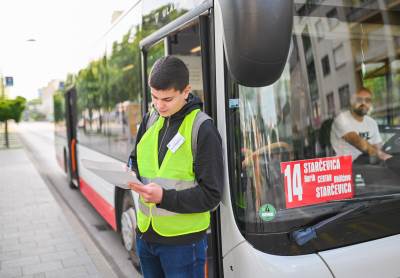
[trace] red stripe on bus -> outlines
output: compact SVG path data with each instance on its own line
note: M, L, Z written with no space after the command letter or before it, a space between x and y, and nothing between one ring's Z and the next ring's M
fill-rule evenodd
M111 205L100 195L87 183L81 178L80 179L80 189L82 193L94 207L99 213L112 227L115 231L117 230L115 214L115 208Z
M76 157L75 159L76 155L75 156L76 152L76 139L72 139L71 144L71 153L72 165L72 169L75 174L76 171Z

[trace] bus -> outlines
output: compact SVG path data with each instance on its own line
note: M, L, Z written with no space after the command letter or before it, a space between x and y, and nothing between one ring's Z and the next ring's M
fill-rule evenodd
M189 69L192 92L203 100L205 112L213 118L222 138L224 159L224 194L218 209L212 212L209 243L208 277L349 277L355 275L362 277L400 277L400 178L400 0L262 0L139 0L129 5L98 43L87 66L65 78L65 89L54 97L57 159L67 174L72 188L78 188L98 212L121 237L134 265L140 266L135 251L135 232L138 197L134 192L112 186L86 169L81 163L82 159L125 164L134 145L139 124L152 104L147 81L150 69L155 60L165 55L174 55L182 59ZM339 154L332 146L332 129L338 116L352 109L359 88L368 88L371 98L362 100L372 105L368 117L376 126L377 144L391 159L385 160L372 155L362 162L348 153Z

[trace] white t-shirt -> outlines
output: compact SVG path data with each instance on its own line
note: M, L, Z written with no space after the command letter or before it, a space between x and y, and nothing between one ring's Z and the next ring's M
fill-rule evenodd
M374 119L368 116L364 116L362 122L358 121L352 116L350 111L346 111L339 114L335 119L332 125L330 136L331 144L333 148L338 156L348 155L352 156L353 161L363 153L352 145L345 141L342 137L346 134L350 132L355 132L362 138L366 140L371 144L378 144L382 142L381 135L380 137L378 126Z

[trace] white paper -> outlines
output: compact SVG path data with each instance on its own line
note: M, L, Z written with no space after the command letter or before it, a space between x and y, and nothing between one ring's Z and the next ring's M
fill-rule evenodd
M124 189L130 189L127 184L131 182L143 185L141 181L137 178L135 172L125 170L121 165L117 163L107 162L91 161L93 160L82 159L81 161L84 167L92 172L109 183Z

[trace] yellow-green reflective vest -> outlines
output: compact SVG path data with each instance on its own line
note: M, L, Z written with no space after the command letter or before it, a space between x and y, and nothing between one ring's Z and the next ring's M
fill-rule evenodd
M192 140L192 130L195 119L200 110L196 109L187 115L182 122L178 132L185 140L174 153L169 148L159 168L158 159L158 138L159 132L163 126L165 118L159 116L157 121L149 127L142 137L137 146L137 158L138 168L144 184L152 182L157 183L165 189L174 189L178 191L199 186L195 178L193 167ZM150 224L159 235L167 237L172 236L176 236L198 232L207 229L210 223L210 212L194 213L186 213L184 214L172 212L158 207L153 203L146 203L139 197L139 208L137 211L137 222L139 230L143 233L148 230Z

